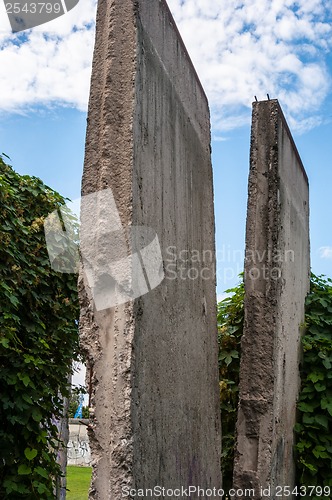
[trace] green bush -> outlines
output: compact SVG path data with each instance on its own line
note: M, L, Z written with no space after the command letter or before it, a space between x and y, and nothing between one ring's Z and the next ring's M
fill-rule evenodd
M312 275L310 293L306 300L305 333L302 340L303 344L303 360L301 370L302 386L298 406L299 413L295 428L297 441L296 446L296 459L298 484L305 485L332 486L332 351L332 280Z
M0 156L0 378L0 499L54 499L54 487L59 468L56 462L57 449L59 445L56 421L61 415L63 408L63 396L68 395L67 381L71 370L72 360L78 353L78 334L77 329L78 305L76 275L57 273L51 269L46 248L43 223L46 216L65 202L64 198L34 177L18 175Z
M243 330L244 312L244 285L242 281L237 287L226 291L230 296L226 298L218 304L218 314L217 318L218 324L219 367L220 404L221 410L222 432L222 455L221 459L223 478L223 487L226 492L232 487L232 482L234 455L235 437L235 431L238 401L239 371L240 363L240 347Z
M295 460L297 469L297 486L332 486L332 319L332 280L311 274L310 294L306 297L304 333L302 337L303 349L303 359L301 365L301 388L298 404L298 414L296 426ZM244 313L243 309L244 295L244 286L242 281L236 288L226 291L232 294L218 304L218 326L221 416L222 422L222 468L225 492L232 486L236 420L237 416L239 372ZM314 500L321 497L310 496Z

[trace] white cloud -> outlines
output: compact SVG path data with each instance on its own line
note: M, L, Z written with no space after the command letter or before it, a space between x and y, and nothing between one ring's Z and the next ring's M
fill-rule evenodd
M328 259L332 259L332 247L326 246L322 247L321 246L319 250L320 256L321 258Z
M323 0L199 0L167 0L209 98L215 132L236 128L249 122L251 103L255 95L260 99L265 99L267 92L273 98L279 98L293 131L305 131L322 122L321 107L330 90L331 77L326 60L332 45L332 7ZM94 38L95 0L80 0L79 4L67 14L51 22L26 32L18 37L11 34L3 3L0 1L0 65L2 72L0 87L0 110L15 111L23 110L37 104L60 104L86 109Z
M291 126L299 131L303 131L321 122L320 108L330 89L330 76L326 62L326 56L332 45L332 34L331 13L323 0L315 0L309 4L303 0L213 0L169 0L169 4L208 95L212 111L214 128L227 130L248 122L250 118L249 108L255 95L260 99L265 99L267 93L272 97L280 100Z
M0 11L0 67L2 71L0 86L0 110L5 111L21 111L36 105L48 105L59 104L73 106L85 111L87 107L94 37L94 22L96 5L94 0L81 0L75 8L65 15L50 22L18 35L11 34L6 14Z
M87 367L83 364L78 362L74 362L74 372L72 376L72 380L71 385L74 386L85 386L86 368Z
M215 135L213 137L212 135L212 140L216 142L224 142L230 140L227 137Z
M232 295L231 293L222 293L217 295L217 303L218 303L229 297L233 296Z

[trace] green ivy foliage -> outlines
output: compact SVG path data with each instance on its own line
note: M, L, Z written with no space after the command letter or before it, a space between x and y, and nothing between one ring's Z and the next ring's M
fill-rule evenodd
M230 295L222 301L218 303L218 313L217 317L218 327L219 361L219 377L222 430L222 455L221 459L223 478L223 487L226 492L232 487L232 482L234 455L235 437L235 430L238 401L239 372L240 360L240 344L243 331L244 311L244 286L243 281L237 287L226 291Z
M296 434L295 457L297 472L296 484L306 486L332 486L332 280L311 274L310 294L306 297L304 334L302 338L303 348L303 357L301 365L301 391L299 397L297 422L294 430ZM222 467L224 488L227 492L232 485L236 421L237 415L241 336L243 332L244 309L244 286L242 281L236 288L226 291L232 295L218 303L218 324L220 397L222 428ZM310 496L314 500L321 497Z
M0 157L0 388L0 499L54 499L54 488L59 469L56 461L59 442L56 421L61 416L63 408L63 397L68 395L68 377L71 371L72 359L76 357L78 352L77 320L78 316L77 277L71 274L60 274L51 269L46 247L43 225L46 216L65 203L64 198L46 186L38 178L19 175Z
M332 336L332 279L312 275L310 293L306 300L305 333L303 337L303 359L301 373L302 386L298 406L299 414L295 428L297 441L296 446L298 484L305 485L332 486Z

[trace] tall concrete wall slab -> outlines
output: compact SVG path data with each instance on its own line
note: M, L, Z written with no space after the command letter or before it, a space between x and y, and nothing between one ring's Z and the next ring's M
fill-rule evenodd
M121 499L124 486L140 489L156 487L176 488L198 485L204 488L220 487L220 432L216 319L214 224L209 112L206 97L165 2L158 0L100 0L98 9L96 41L93 65L82 192L83 196L111 188L123 227L148 226L158 235L163 261L158 273L165 276L160 285L135 300L98 311L84 266L80 276L81 322L81 343L86 352L92 375L94 416L89 430L93 467L93 477L90 499ZM96 232L94 249L81 248L93 259L93 252L101 259L107 257L107 246L101 242L108 222L100 208L98 218L93 207L93 229L87 213L83 214L81 233Z
M309 289L310 270L309 253L309 205L308 180L300 158L277 99L253 103L248 207L246 237L245 284L245 318L240 371L240 397L237 427L237 441L234 476L234 487L239 488L255 488L255 499L275 497L273 492L276 486L292 486L294 482L293 435L299 386L300 332L304 317L304 301ZM259 489L271 486L271 495L262 496Z

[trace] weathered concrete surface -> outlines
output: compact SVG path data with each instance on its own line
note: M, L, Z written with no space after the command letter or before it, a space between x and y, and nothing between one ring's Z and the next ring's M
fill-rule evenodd
M163 254L165 278L161 285L137 300L102 311L96 312L84 272L80 276L81 320L81 343L86 352L93 375L92 403L96 413L89 432L94 469L90 498L119 500L122 496L122 488L127 485L136 488L152 488L157 485L170 488L192 485L204 487L220 487L220 437L215 288L214 223L210 145L210 124L207 100L165 2L157 0L101 0L98 7L96 42L93 65L82 194L86 195L105 188L112 189L123 226L146 225L157 231ZM174 259L174 255L189 255L194 249L200 257L210 255L210 259L194 263L199 275L196 279L189 279L185 273L180 277L180 263L187 270L194 265L190 259ZM172 264L172 273L168 272L168 264Z
M292 486L294 479L294 467L292 452L297 397L299 388L300 326L304 319L304 301L309 288L309 213L308 180L301 161L277 100L253 103L248 209L246 235L245 289L245 319L240 372L240 400L237 427L237 442L234 477L234 487L239 488L256 488L256 499L261 498L260 487L272 486L272 494L263 498L274 498L273 490L275 486Z

